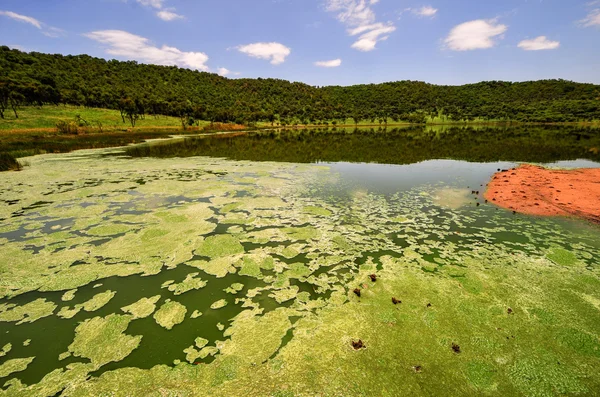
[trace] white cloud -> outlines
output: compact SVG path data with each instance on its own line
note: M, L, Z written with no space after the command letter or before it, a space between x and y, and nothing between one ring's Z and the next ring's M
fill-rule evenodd
M252 57L261 59L270 60L270 63L274 65L278 65L284 62L286 57L291 54L291 49L282 44L275 42L266 43L264 42L238 46L237 50Z
M64 36L67 34L64 30L50 26L32 17L27 16L19 14L9 11L0 11L0 16L5 16L19 22L27 23L35 27L41 31L41 33L48 37L55 38Z
M230 74L231 72L231 71L223 67L217 69L217 74L221 75L222 76L226 76Z
M49 27L41 33L48 37L55 38L62 37L66 36L66 32L64 30L57 28L51 27Z
M413 14L423 17L432 17L436 15L438 11L439 10L430 6L423 6L423 7L416 9L412 10Z
M0 15L5 16L17 21L27 23L32 25L39 29L42 29L42 23L38 20L32 17L27 16L19 14L9 11L0 11Z
M185 18L183 15L177 14L175 8L164 8L164 4L166 0L136 0L136 2L146 7L154 8L159 11L156 12L156 16L163 20L168 22L176 20Z
M156 13L156 15L161 19L165 21L172 21L178 19L183 19L184 17L171 11L166 10L162 10Z
M319 61L315 62L315 65L320 67L333 68L338 67L342 64L342 60L340 59L334 59L336 60L323 61Z
M201 52L185 52L173 47L164 45L160 48L155 46L146 38L123 31L117 30L104 30L91 32L83 35L100 43L107 45L106 53L112 55L151 64L176 66L183 67L205 71L209 71L206 63L209 59L207 55Z
M164 0L135 0L139 3L144 6L151 7L158 9L160 9L164 6L163 5Z
M494 39L499 36L501 38L508 28L506 25L500 24L494 19L490 20L476 20L463 23L454 27L450 32L448 36L445 40L445 44L452 50L459 51L463 51L481 49L486 49L494 47L496 43Z
M600 8L596 8L596 9L591 10L585 18L579 21L579 24L584 27L599 26L600 26ZM592 4L596 4L598 3L594 3Z
M396 30L395 26L389 24L377 23L375 24L358 27L349 31L350 35L353 36L362 33L357 40L351 47L361 51L371 51L375 49L378 42L386 40L389 36L389 34Z
M556 41L551 41L545 36L540 36L536 38L528 40L524 40L519 43L518 46L520 48L527 51L550 50L556 49L560 47L560 42Z
M348 34L351 36L359 36L351 47L361 51L371 51L375 49L378 42L385 40L389 37L389 34L395 31L396 27L390 22L386 23L377 22L376 15L371 6L377 4L380 0L326 0L326 10L330 12L337 12L336 18L348 27Z

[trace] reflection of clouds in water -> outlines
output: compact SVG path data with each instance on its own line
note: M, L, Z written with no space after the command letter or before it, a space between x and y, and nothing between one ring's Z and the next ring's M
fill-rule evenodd
M355 189L350 193L352 198L358 200L359 200L363 199L367 197L369 193L367 189Z
M164 196L150 196L145 199L142 203L145 208L150 209L159 208L164 206L169 203L168 197Z
M471 192L467 189L448 188L444 188L434 192L432 196L433 201L435 205L445 207L452 209L457 209L464 206L468 204L470 200L469 196Z

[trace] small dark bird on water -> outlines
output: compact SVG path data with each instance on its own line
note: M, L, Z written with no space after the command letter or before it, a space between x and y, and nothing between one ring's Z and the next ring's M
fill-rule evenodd
M392 303L395 305L399 303L402 303L402 301L397 299L398 298L392 297Z
M507 312L509 315L513 313L513 310L509 307L507 310Z
M363 341L361 340L357 340L359 341L352 341L352 346L354 349L355 350L359 350L365 347Z
M461 350L459 345L455 343L452 343L452 349L456 354L461 353Z
M359 288L355 288L353 292L359 297L361 297L361 290Z
M377 280L377 276L374 274L372 274L369 276L372 282L378 281Z

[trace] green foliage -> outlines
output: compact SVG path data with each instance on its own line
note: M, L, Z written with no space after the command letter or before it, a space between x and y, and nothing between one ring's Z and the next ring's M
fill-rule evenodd
M76 123L67 121L62 121L62 120L58 122L57 121L56 126L57 132L63 134L77 134L78 132L78 126Z
M87 55L69 56L22 52L2 46L0 50L0 117L4 118L7 110L18 116L17 110L24 105L66 104L89 107L114 109L119 111L122 123L129 123L132 127L150 115L169 115L180 119L180 124L184 129L200 120L253 125L258 122L283 125L318 124L339 120L344 123L350 119L357 125L364 121L373 124L387 125L388 121L417 123L434 122L459 122L513 120L527 122L565 122L599 120L600 116L600 87L592 84L583 84L562 80L551 80L516 83L494 81L460 86L439 86L413 81L405 81L344 87L318 87L275 79L229 79L213 74L168 66L144 65L133 61L123 62L93 58Z
M19 170L21 169L21 166L17 160L9 153L4 153L0 152L0 171Z

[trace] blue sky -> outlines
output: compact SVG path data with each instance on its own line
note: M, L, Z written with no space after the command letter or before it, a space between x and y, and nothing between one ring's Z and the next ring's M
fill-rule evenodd
M167 64L219 73L228 77L272 77L318 85L345 85L402 80L418 80L439 84L461 84L489 80L519 81L552 78L561 78L583 82L600 83L600 0L243 0L0 0L0 43L27 51L69 54L87 54L108 59L135 60L145 63Z

